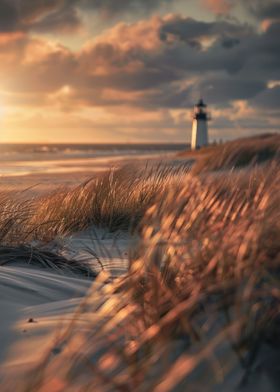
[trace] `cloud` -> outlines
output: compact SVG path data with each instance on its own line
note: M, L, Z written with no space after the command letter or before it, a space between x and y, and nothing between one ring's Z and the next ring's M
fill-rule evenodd
M231 10L234 4L234 0L202 0L203 4L209 9L216 14L228 14Z
M275 111L279 113L280 92L280 88L279 86L275 86L275 87L267 89L260 94L255 97L254 98L252 102L256 107L264 109L264 108L271 111Z
M13 31L17 29L18 21L18 15L14 2L11 2L7 0L1 0L0 3L0 32L8 32Z
M227 21L220 20L212 22L199 21L188 17L186 18L179 16L168 17L163 23L160 29L161 39L166 40L174 38L185 42L192 46L197 47L198 49L203 47L203 41L212 43L216 40L220 40L225 48L231 48L234 46L239 44L241 38L250 35L253 31L250 25L234 23Z
M87 11L99 12L102 17L110 18L125 13L132 13L143 14L156 9L163 5L169 4L176 0L81 0L0 0L0 32L20 31L57 32L73 32L78 30L83 25L82 12Z
M265 21L263 20L280 19L280 0L217 0L201 0L202 4L215 14L220 15L230 15L231 11L237 6L238 6L249 15L254 17L258 20Z
M250 79L246 80L242 78L236 77L218 77L212 78L207 77L205 81L202 81L199 85L200 89L211 103L221 105L223 102L228 104L231 101L248 100L255 97L261 92L266 91L266 83L258 79Z
M249 12L260 20L280 18L280 1L278 0L247 0L243 5Z
M117 0L119 1L113 0L77 0L81 7L85 7L89 9L101 11L104 15L109 17L116 15L120 13L135 12L141 13L150 11L160 7L174 2L174 0Z
M30 30L45 31L49 32L56 31L75 30L81 26L81 21L77 10L74 6L74 0L0 0L0 33L3 32L19 31L26 32Z
M3 100L14 106L46 107L72 114L84 110L105 109L111 111L136 113L145 116L152 132L162 120L169 124L163 133L167 135L177 129L181 136L186 117L169 117L170 113L181 111L185 112L202 93L213 109L220 108L219 118L223 118L226 114L233 113L230 120L231 126L223 121L215 122L217 128L223 124L229 129L236 126L234 119L238 119L239 126L243 125L241 114L250 120L244 126L248 126L254 122L261 124L260 115L255 112L261 112L269 130L272 126L270 120L271 106L275 105L271 117L276 118L276 108L279 104L277 85L268 87L270 81L279 81L280 53L278 39L280 32L280 24L275 22L262 32L258 32L246 24L241 24L236 21L218 20L211 22L200 21L178 15L170 15L163 17L156 16L133 23L120 23L85 44L80 50L72 51L61 45L42 38L33 37L23 32L2 34L0 41L0 70L5 76L1 84L4 91ZM244 112L234 106L239 102L246 102L253 110ZM133 122L135 126L122 124L124 128L133 133L140 126L134 117ZM33 22L40 20L42 13L29 14ZM162 113L156 120L150 120L153 113Z
M82 22L79 15L77 9L69 7L69 8L65 7L60 9L56 12L49 14L45 16L40 20L36 21L36 20L32 23L30 27L33 31L42 32L55 32L55 31L64 33L68 33L75 32L82 28Z
M128 92L122 95L124 103L130 103L129 93L139 99L132 101L133 105L156 107L180 107L189 104L196 91L207 91L211 100L217 104L238 99L249 99L265 88L268 80L278 80L280 57L278 46L278 37L280 33L280 25L276 22L260 35L247 25L227 21L203 22L175 15L164 17L155 17L130 24L120 23L85 45L80 51L72 52L61 45L50 43L43 39L21 36L11 44L0 43L0 54L4 53L7 60L14 62L13 53L16 52L18 62L13 65L13 71L7 71L11 76L4 81L9 88L15 91L41 91L47 93L54 93L67 85L71 86L74 92L71 97L89 105L106 104L106 90ZM107 105L117 104L108 94ZM189 80L187 88L182 87ZM198 76L201 82L195 82Z
M186 73L202 71L216 71L223 70L231 73L236 72L243 66L246 59L246 52L247 48L243 41L248 41L256 35L249 26L224 22L202 22L189 18L185 18L175 15L162 18L156 17L128 25L123 23L118 25L87 45L80 53L80 61L85 67L85 74L90 66L91 75L98 75L102 79L105 75L114 84L120 81L124 88L134 88L152 88L160 83L176 81L185 77Z

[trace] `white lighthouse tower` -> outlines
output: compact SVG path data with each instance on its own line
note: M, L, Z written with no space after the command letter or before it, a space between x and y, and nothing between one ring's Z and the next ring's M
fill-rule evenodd
M207 111L207 106L203 101L201 98L194 109L193 121L192 132L192 139L191 146L192 150L195 150L208 145L208 122L210 119L210 117Z

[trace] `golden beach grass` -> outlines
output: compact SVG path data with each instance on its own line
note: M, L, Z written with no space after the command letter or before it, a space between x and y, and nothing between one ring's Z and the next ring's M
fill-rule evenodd
M231 388L250 383L253 365L262 357L262 347L275 349L279 343L280 303L280 183L279 160L275 159L269 163L239 171L228 171L225 162L221 165L225 170L198 175L194 172L174 178L174 173L161 167L151 170L138 171L134 168L126 168L105 174L71 191L62 190L45 197L22 203L2 195L0 204L1 242L4 258L16 249L23 250L25 257L31 251L27 241L39 240L46 242L58 235L65 235L92 225L107 227L111 230L136 228L140 237L139 247L130 256L130 266L127 275L109 283L107 274L101 273L66 329L58 332L55 341L43 355L41 362L16 385L16 390L29 392L50 390L61 391L171 391L228 389L228 379L233 371L238 373ZM57 260L51 255L35 248L34 263L52 265ZM58 263L62 270L68 261L59 258ZM83 330L77 323L78 319L83 319ZM273 368L274 360L266 366Z
M163 193L168 185L175 175L179 176L185 171L184 167L174 170L163 166L151 167L147 166L142 169L136 166L126 166L116 170L112 170L89 180L73 189L61 188L51 193L28 200L23 199L20 193L14 194L4 192L0 194L0 244L9 245L21 245L35 241L48 242L58 236L65 236L92 226L107 228L111 231L120 230L134 230L142 219L147 209L159 195Z
M279 240L280 226L280 176L277 163L272 163L266 166L236 173L204 176L187 175L182 183L166 188L146 213L141 226L141 244L130 261L128 276L105 285L107 276L101 275L92 290L65 331L58 336L56 342L43 356L42 360L20 385L19 391L44 391L51 388L58 391L157 391L213 390L217 387L227 390L227 377L237 368L237 376L230 385L232 390L251 381L251 370L263 347L274 347L279 341L280 301L280 244ZM88 322L82 332L75 325L75 321L81 317Z
M195 174L221 170L229 170L259 165L274 159L279 161L280 157L280 134L265 134L263 135L247 138L239 139L219 145L213 145L194 152L188 152L182 155L196 160L193 170Z
M97 177L92 179L72 190L63 189L35 200L33 204L32 213L32 217L29 223L35 230L32 232L33 238L45 241L52 239L56 236L60 236L83 230L93 225L97 227L104 227L111 231L120 230L134 230L141 220L147 209L154 201L158 195L164 193L166 187L174 175L173 171L160 165L154 168L145 167L143 170L133 166L126 166L114 171L110 171Z

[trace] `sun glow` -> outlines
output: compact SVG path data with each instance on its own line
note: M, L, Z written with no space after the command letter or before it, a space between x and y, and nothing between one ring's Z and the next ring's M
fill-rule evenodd
M0 101L0 121L2 120L5 115L7 110L6 107L2 101Z

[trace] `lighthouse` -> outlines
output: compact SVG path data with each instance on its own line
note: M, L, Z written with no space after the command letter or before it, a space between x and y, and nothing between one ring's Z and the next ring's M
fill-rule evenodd
M201 98L198 103L195 105L193 118L192 135L192 140L191 144L192 150L195 150L208 145L208 122L210 119L210 117L207 111L207 106Z

